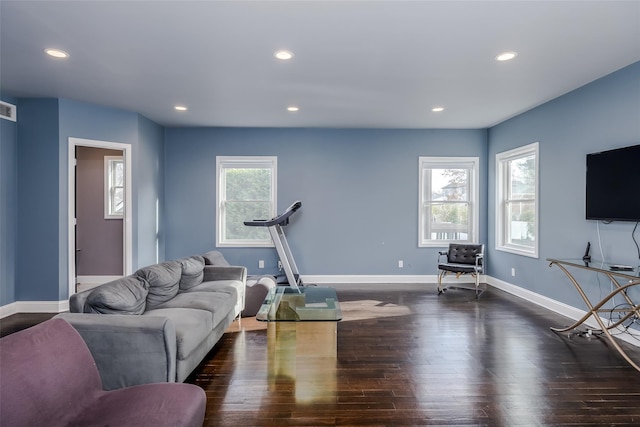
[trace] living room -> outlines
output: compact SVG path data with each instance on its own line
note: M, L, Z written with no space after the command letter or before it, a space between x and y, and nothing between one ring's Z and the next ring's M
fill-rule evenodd
M480 129L423 129L164 127L138 113L64 98L17 98L7 95L3 84L2 100L19 106L19 121L2 120L2 173L3 203L2 292L0 300L4 314L12 304L47 303L56 310L69 294L68 267L68 138L73 137L130 144L132 148L133 237L132 264L139 267L163 260L208 251L216 244L215 225L215 156L278 156L277 208L282 209L300 198L305 207L290 226L289 237L302 274L317 280L383 280L434 282L438 247L418 247L418 157L423 156L473 156L479 159L478 241L487 245L487 275L500 285L528 292L581 309L582 301L558 271L548 268L547 257L581 257L588 242L604 252L593 255L623 264L637 265L638 257L631 234L633 223L615 222L608 224L584 220L585 156L589 153L638 144L638 83L640 63L635 63L493 126ZM539 146L539 245L537 258L496 250L496 154L536 142ZM271 248L223 248L231 264L247 265L250 274L277 273L277 256ZM38 256L39 276L32 275L34 247L47 256ZM258 269L259 260L264 260L265 269Z
M444 247L419 246L419 157L477 157L479 161L477 241L486 244L486 283L574 319L586 310L583 300L560 270L550 267L547 258L581 258L589 241L593 258L637 266L639 258L633 235L635 222L602 222L585 219L585 166L586 154L640 144L640 48L637 31L622 35L630 52L626 63L613 65L605 75L599 75L550 99L486 126L469 128L411 128L271 126L191 126L161 125L138 111L61 96L16 96L2 83L1 101L17 106L17 121L0 120L0 178L2 190L0 268L0 318L22 312L60 312L66 310L70 291L69 208L69 137L129 144L132 150L131 268L205 252L216 248L216 156L277 156L277 212L299 199L304 205L287 229L287 235L302 275L311 283L370 283L372 287L393 283L425 283L425 292L435 292L438 251ZM537 255L525 256L497 249L497 154L538 142L539 165ZM278 258L272 247L220 247L230 264L247 266L250 274L277 274ZM597 278L587 275L584 279L596 294L601 290ZM621 2L622 7L631 7L638 22L638 2ZM540 73L536 84L542 86L554 76ZM514 61L526 61L527 53L522 51ZM629 183L629 196L635 197L635 183ZM498 76L509 82L501 68ZM564 74L560 65L553 73Z

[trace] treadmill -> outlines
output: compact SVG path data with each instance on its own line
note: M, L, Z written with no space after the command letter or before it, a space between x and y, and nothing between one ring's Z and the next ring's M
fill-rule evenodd
M299 291L299 286L303 286L298 269L292 254L285 235L283 227L288 226L290 216L303 206L301 201L297 201L292 204L281 214L269 220L259 220L245 221L244 226L263 227L267 227L278 254L288 282L289 286Z

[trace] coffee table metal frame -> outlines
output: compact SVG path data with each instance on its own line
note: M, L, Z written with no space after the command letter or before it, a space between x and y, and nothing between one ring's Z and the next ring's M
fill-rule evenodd
M633 317L640 320L640 305L631 298L629 290L640 284L640 268L635 268L627 271L616 269L614 264L594 261L588 262L581 260L562 260L549 258L549 267L555 265L564 272L576 289L589 309L585 315L570 326L562 328L550 327L552 331L560 333L576 329L592 316L601 328L593 332L601 332L624 359L640 372L640 365L630 357L613 336L611 331L616 329ZM579 283L569 270L571 268L585 270L606 275L615 289L595 304L590 300ZM616 296L621 296L629 307L615 308L602 308ZM618 320L607 325L599 313L610 313L615 312L622 316ZM623 284L622 280L628 282Z

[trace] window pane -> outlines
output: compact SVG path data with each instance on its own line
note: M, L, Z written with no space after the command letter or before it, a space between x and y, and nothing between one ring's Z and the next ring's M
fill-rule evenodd
M125 194L124 190L125 178L125 174L124 161L122 157L108 156L104 156L104 169L105 173L104 184L104 211L105 219L116 218L120 218L124 216L125 200Z
M124 186L124 165L123 161L116 161L115 163L114 184L116 186Z
M269 201L271 198L271 170L266 168L229 168L225 169L226 187L226 196L227 200L244 201ZM264 218L268 218L259 216L250 219Z
M112 209L112 213L115 214L123 214L124 210L124 188L120 187L118 188L114 188L114 192Z
M431 181L430 190L430 195L428 195L427 200L469 201L469 169L429 169Z
M421 180L419 185L421 210L419 221L419 247L440 247L449 242L475 242L477 238L478 217L477 210L478 188L477 184L479 163L478 157L419 157L419 163Z
M531 201L522 202L517 200L516 202L507 202L507 211L509 219L507 225L509 229L507 234L508 238L508 243L520 245L533 248L535 245L536 236L535 235L535 202Z
M225 235L226 239L235 240L269 240L270 236L266 227L250 227L244 225L244 221L248 221L258 219L270 219L271 202L252 202L228 201L225 205Z
M468 203L432 203L428 212L424 217L429 221L424 228L426 234L425 238L435 240L469 240L469 220L468 216L469 207Z
M530 155L528 156L513 160L509 162L510 179L509 186L509 198L513 200L526 199L531 199L535 197L535 155Z
M272 245L268 227L252 227L243 225L245 221L270 219L275 215L277 175L277 158L268 156L216 156L216 163L218 179L216 217L216 244L220 246L268 246Z

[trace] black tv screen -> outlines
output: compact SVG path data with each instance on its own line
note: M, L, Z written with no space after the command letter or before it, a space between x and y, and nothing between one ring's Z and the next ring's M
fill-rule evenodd
M588 154L586 160L586 219L591 220L622 221L640 221L640 145Z

